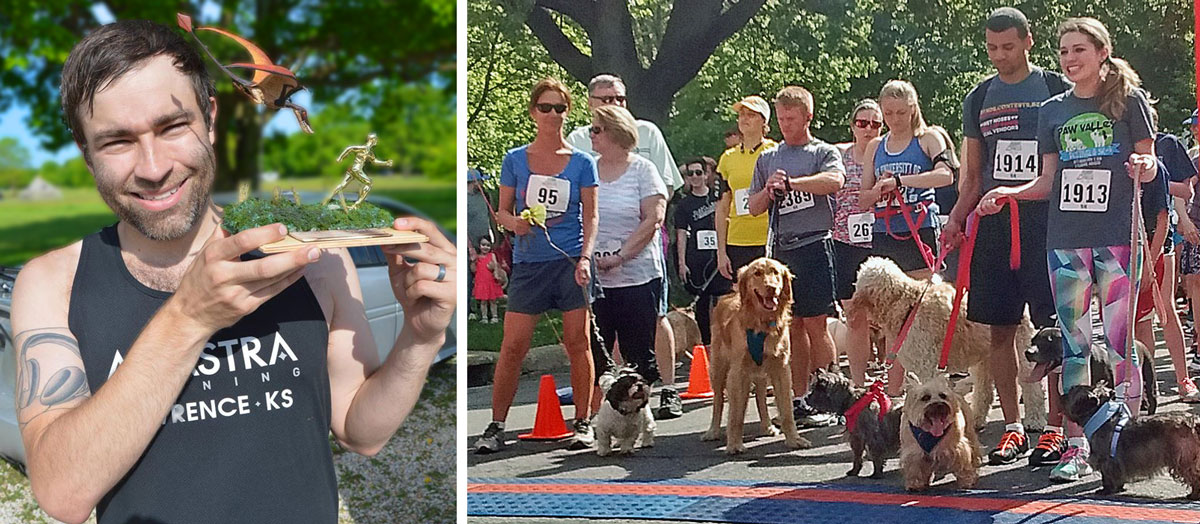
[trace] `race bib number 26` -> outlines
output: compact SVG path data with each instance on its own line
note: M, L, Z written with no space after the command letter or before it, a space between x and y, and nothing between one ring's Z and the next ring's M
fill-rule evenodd
M1106 212L1110 195L1111 170L1081 169L1063 169L1062 174L1062 181L1060 205L1061 211Z
M548 212L559 213L565 213L570 199L570 182L564 179L542 175L531 175L526 190L526 207L532 207L542 204Z
M870 212L856 214L850 215L847 219L847 224L850 241L855 244L868 243L873 241L872 229L875 218L874 213Z

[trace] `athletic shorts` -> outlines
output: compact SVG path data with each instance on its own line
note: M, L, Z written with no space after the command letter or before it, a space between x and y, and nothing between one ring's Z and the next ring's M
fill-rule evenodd
M1154 286L1147 286L1146 289L1139 292L1137 306L1137 313L1136 317L1139 322L1150 318L1153 314L1155 306L1153 292ZM1160 256L1156 259L1154 270L1154 278L1160 290L1163 285L1165 262L1165 257Z
M835 266L835 283L836 299L845 300L852 298L855 288L855 284L858 268L872 253L872 248L855 246L835 240L832 244Z
M794 316L798 318L815 317L821 315L836 315L834 284L834 264L831 238L793 249L774 253L774 258L785 264L793 275L792 288L793 300L792 311Z
M514 263L507 291L508 295L507 310L518 313L537 315L549 310L570 311L586 306L583 289L576 282L574 277L577 260L562 258L546 262L522 263Z
M1195 245L1185 241L1182 245L1179 256L1182 275L1191 275L1200 274L1200 246Z
M726 247L726 253L730 262L733 281L736 282L737 273L739 269L747 265L754 260L764 257L766 252L765 246L734 246L730 245Z
M1019 324L1028 303L1032 322L1036 327L1052 326L1051 317L1055 311L1048 270L1043 261L1046 257L1047 204L1043 202L1021 203L1019 208L1021 255L1021 266L1014 272L1010 267L1010 222L1009 207L1005 207L997 214L981 217L971 263L971 288L967 298L967 319L987 325L1011 326Z
M928 265L923 257L914 240L906 233L900 233L901 236L908 237L903 240L899 240L885 233L875 233L873 237L872 255L888 258L895 262L901 270L906 272L924 269L928 269ZM938 252L935 229L931 227L927 227L918 229L919 239L932 250L932 256L936 259Z

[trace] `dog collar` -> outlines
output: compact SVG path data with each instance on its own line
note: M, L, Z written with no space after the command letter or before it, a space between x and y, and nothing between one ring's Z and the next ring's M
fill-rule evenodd
M764 357L763 355L764 351L765 339L768 333L747 329L746 332L747 348L750 356L759 367L763 364ZM776 322L773 321L768 324L768 327L772 328L776 327Z
M891 409L891 399L883 392L883 381L877 380L871 386L869 390L844 413L848 433L852 433L856 425L859 414L873 402L878 402L879 406L879 420L882 421L887 412Z
M930 453L937 444L944 438L945 434L939 436L935 436L928 432L920 428L909 423L909 427L919 446L924 450L926 454Z
M1084 431L1085 435L1090 441L1093 434L1097 431L1115 415L1119 415L1111 440L1110 452L1110 456L1115 456L1120 435L1125 426L1131 418L1131 414L1128 407L1123 401L1117 400L1112 400L1105 403L1087 422L1084 427Z

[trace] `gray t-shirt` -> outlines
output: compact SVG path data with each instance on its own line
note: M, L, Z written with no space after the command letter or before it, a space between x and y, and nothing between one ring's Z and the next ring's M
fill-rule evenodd
M1058 165L1049 201L1047 249L1070 249L1128 245L1130 238L1133 181L1128 175L1125 166L1136 142L1154 138L1147 100L1141 90L1136 90L1127 98L1125 111L1119 120L1114 121L1100 111L1098 97L1080 99L1071 90L1046 100L1039 112L1038 137L1039 154L1058 154Z
M477 191L469 190L467 198L467 224L469 240L477 248L480 238L486 238L490 241L493 241L493 235L491 227L491 217L488 205L483 194Z
M984 146L981 176L981 195L999 186L1019 185L1034 179L1040 172L1040 156L1037 150L1038 111L1042 103L1050 97L1044 70L1034 67L1025 79L1015 84L1005 83L997 76L975 87L963 101L963 133L967 137L981 140ZM986 84L981 113L973 114L973 102Z
M776 249L787 250L807 245L816 239L823 238L819 233L828 234L833 226L832 207L832 195L816 195L799 191L791 191L782 198L777 200L769 209L772 231ZM803 145L792 145L785 142L763 152L757 160L749 194L755 194L763 190L770 175L777 170L783 170L791 177L805 176L825 172L845 172L840 153L835 146L815 138Z

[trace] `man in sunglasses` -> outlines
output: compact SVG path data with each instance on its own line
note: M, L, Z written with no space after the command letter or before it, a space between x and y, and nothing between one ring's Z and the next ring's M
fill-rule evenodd
M1028 58L1034 41L1026 17L1017 9L1006 7L993 10L986 23L985 35L988 57L998 73L984 80L966 96L963 105L964 146L959 200L952 210L942 237L944 247L961 242L968 214L975 209L982 195L1000 185L1020 185L1038 176L1040 165L1036 136L1040 103L1070 86L1068 81L1059 74L1033 66ZM1047 202L1022 201L1019 206L1021 257L1023 262L1017 272L1009 268L1010 230L1009 209L980 219L970 278L972 285L967 302L967 319L991 326L991 366L1006 426L998 446L988 454L991 464L1012 464L1030 448L1019 414L1017 385L1018 353L1014 337L1027 303L1036 327L1053 326L1054 304L1045 260ZM1031 465L1057 464L1065 441L1060 427L1048 426L1029 458ZM1061 426L1061 413L1056 409L1058 388L1052 375L1050 387L1051 424Z
M666 319L669 279L664 277L658 315L655 342L656 359L660 370L667 370L662 375L663 387L660 399L660 407L656 414L658 419L670 419L682 416L682 402L674 388L675 378L671 370L675 370L674 335ZM665 184L671 193L683 186L683 179L661 132L652 121L636 120L638 137L634 152L652 162L656 167ZM599 107L610 105L626 106L626 87L622 79L614 75L602 74L591 79L588 85L588 102L589 112ZM577 127L566 139L568 145L596 156L591 140L590 125ZM669 239L665 223L660 231L663 239ZM663 248L663 267L667 267L665 254L668 250Z

